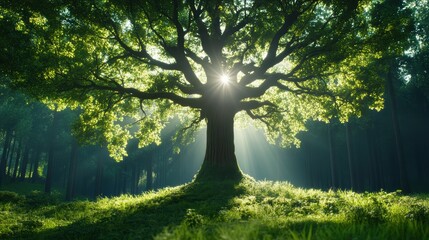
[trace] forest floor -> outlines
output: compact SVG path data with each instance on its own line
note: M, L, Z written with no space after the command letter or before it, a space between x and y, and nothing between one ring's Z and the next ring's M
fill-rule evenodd
M239 182L192 183L172 188L166 188L156 192L150 192L136 196L126 195L110 198L99 198L95 201L82 200L70 202L61 202L58 196L48 196L36 191L26 195L5 191L0 191L0 239L189 239L357 239L429 239L429 195L406 195L396 192L357 193L350 191L324 191L312 189L301 189L284 182L256 181L247 178Z

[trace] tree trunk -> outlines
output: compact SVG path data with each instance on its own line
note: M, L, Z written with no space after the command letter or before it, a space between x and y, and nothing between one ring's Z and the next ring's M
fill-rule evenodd
M136 180L137 171L136 167L137 169L137 164L135 159L133 159L131 164L132 164L131 175L131 187L130 185L131 191L130 189L131 193L132 194L136 194L137 190L136 192L136 185L137 187Z
M103 166L103 164L104 156L98 156L97 163L96 175L95 180L95 193L94 191L95 197L101 196L102 194L103 173L104 164Z
M128 165L124 162L122 162L121 165L122 172L121 173L121 178L122 180L120 188L121 188L121 192L122 194L126 194L127 192L128 171Z
M77 153L78 145L76 141L72 139L71 151L69 169L68 174L68 178L66 192L66 201L70 201L74 196L75 190L75 180L77 165Z
M242 178L242 173L238 166L237 160L235 155L234 136L234 113L227 111L213 111L212 113L207 115L207 141L205 157L202 166L197 175L196 179L197 181L238 180Z
M57 125L58 123L58 112L54 111L53 116L52 124L49 130L49 135L48 133L49 138L48 161L47 170L47 174L45 184L45 193L51 193L52 183L53 177L54 171L53 173L54 167L54 155L55 145L56 141L55 141Z
M393 67L390 67L388 74L387 80L388 90L390 98L392 121L394 132L395 141L396 149L396 158L398 162L399 168L399 175L400 185L401 189L405 192L409 192L409 188L408 181L406 173L406 168L404 159L403 154L403 146L400 129L398 118L396 96L393 84L394 76Z
M346 123L346 136L347 152L349 168L350 180L350 188L353 189L355 188L354 181L353 164L352 154L351 143L351 132L349 123Z
M0 160L0 186L3 184L6 173L6 171L7 157L11 142L12 138L12 130L9 130L9 128L6 132L5 140L4 140L2 156Z
M379 179L379 173L377 163L378 161L375 149L379 147L377 144L377 142L373 136L374 127L369 125L366 129L366 139L369 157L370 164L369 165L371 169L370 174L370 190L372 191L376 191L380 188Z
M23 154L22 162L21 160L21 165L19 171L19 180L22 181L25 179L27 170L27 166L29 161L29 155L30 151L29 142L28 140Z
M132 162L133 166L132 171L132 178L131 193L134 194L138 194L139 192L139 183L141 171L141 165L138 159L133 159Z
M13 157L16 147L17 141L16 137L17 136L13 137L12 142L13 140L12 146L9 150L7 154L7 159L9 159L9 162L7 166L7 175L9 176L11 175L12 163Z
M33 183L37 181L39 178L40 177L39 174L38 170L40 158L41 153L40 149L36 149L35 152L32 163L33 167L31 176L31 180Z
M136 166L137 170L136 173L135 185L135 189L136 193L134 194L139 194L140 192L139 186L139 182L141 175L142 169L141 171L141 166L140 162L136 162Z
M120 193L119 187L120 181L120 173L121 171L118 165L116 165L115 175L114 182L114 193L115 195L119 195Z
M22 139L19 143L16 153L15 163L14 166L14 170L12 176L12 181L15 181L17 178L18 169L21 157L22 149L21 150L22 146Z
M153 189L153 176L152 178L153 170L153 156L149 156L147 163L146 172L147 173L147 177L146 190L149 191Z
M332 133L332 125L330 122L328 125L328 135L329 147L330 161L331 179L331 187L334 191L336 189L336 185L335 166L335 155L333 138Z

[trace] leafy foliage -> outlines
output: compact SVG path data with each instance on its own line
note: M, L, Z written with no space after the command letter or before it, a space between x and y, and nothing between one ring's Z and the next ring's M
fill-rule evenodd
M265 129L270 142L286 146L300 144L294 135L305 129L305 122L310 119L327 121L334 116L346 122L351 115L361 115L365 108L382 109L383 77L388 59L406 49L409 31L413 26L408 9L399 1L315 1L311 0L291 1L174 1L168 4L161 1L135 1L128 3L117 1L66 1L44 1L6 1L0 5L2 28L5 34L2 50L11 60L13 67L2 63L3 75L8 75L8 85L23 89L35 96L61 109L65 106L82 109L81 120L76 129L83 141L108 144L111 155L119 160L126 154L124 148L129 138L138 136L141 147L160 142L160 131L173 115L190 115L178 118L192 131L202 120L223 112L240 113L246 123L250 118ZM225 73L231 80L229 86L220 86L219 79ZM131 131L130 123L140 122L140 131Z

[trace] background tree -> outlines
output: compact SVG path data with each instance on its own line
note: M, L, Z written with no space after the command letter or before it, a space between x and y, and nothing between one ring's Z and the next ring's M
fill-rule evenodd
M411 23L406 20L407 12L401 8L401 1L350 1L346 2L315 0L287 1L194 1L106 1L64 1L60 3L48 1L5 1L1 6L11 35L18 34L29 40L24 43L35 58L21 62L29 66L15 70L20 74L12 84L44 100L82 109L79 128L81 139L106 143L112 156L119 160L126 154L125 147L129 137L140 138L140 148L154 142L160 144L160 132L170 118L177 115L190 131L197 129L204 119L207 125L207 146L204 160L197 179L237 178L241 176L234 151L234 119L255 120L255 125L264 128L270 142L286 146L300 143L294 135L305 129L305 122L310 119L326 121L336 115L343 123L352 115L360 115L365 108L382 109L383 80L380 76L388 64L382 59L393 51L400 51ZM387 13L394 15L397 23L393 29L383 17ZM132 122L139 123L139 131L131 131ZM12 28L8 23L13 23L19 27ZM380 9L391 6L380 14Z

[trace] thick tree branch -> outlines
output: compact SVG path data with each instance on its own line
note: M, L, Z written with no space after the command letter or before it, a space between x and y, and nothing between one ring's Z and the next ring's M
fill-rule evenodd
M246 110L244 111L255 109L266 106L268 106L274 109L278 107L270 101L264 101L250 100L248 101L241 101L238 106L238 109L241 110Z
M245 110L248 115L254 120L258 120L265 124L268 128L272 128L271 124L267 121L264 119L267 117L256 115L250 110Z
M280 39L286 34L293 25L297 21L300 14L298 11L294 11L287 16L286 16L283 24L280 29L276 32L272 40L271 40L267 54L261 65L260 70L261 72L265 72L269 67L273 66L272 62L275 58L276 57Z
M119 30L116 24L109 15L106 18L106 23L111 27L110 32L114 38L125 51L133 57L143 62L148 65L158 67L167 70L179 70L177 65L174 63L166 63L162 61L158 60L154 58L146 51L146 47L139 35L134 31L137 37L141 50L135 50L126 43L122 38ZM133 15L131 19L133 22Z
M179 70L178 65L175 63L166 63L155 59L144 49L143 49L139 51L135 50L126 44L122 39L118 31L115 26L112 26L113 30L111 33L113 34L114 39L118 42L121 47L133 57L140 61L144 62L146 64L151 66L155 66L166 70Z
M149 100L164 99L169 100L179 105L184 106L195 108L201 108L202 106L201 102L199 98L185 98L169 92L156 92L154 93L144 92L134 88L125 87L114 81L108 81L112 84L104 85L98 84L91 80L87 80L90 84L73 84L72 87L76 89L96 90L107 91L115 92L121 94L126 94L137 98L141 100Z
M202 18L202 6L200 5L198 9L195 6L195 0L191 0L189 5L195 21L197 26L197 29L203 50L208 56L213 64L218 66L214 68L220 68L222 60L222 49L223 45L220 41L221 32L220 31L220 26L217 26L216 21L220 21L220 19L217 19L216 14L212 17L212 23L211 27L214 33L210 34L205 23ZM219 11L218 9L216 10L207 10L210 11Z

